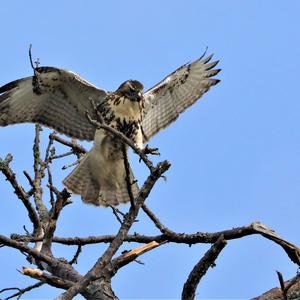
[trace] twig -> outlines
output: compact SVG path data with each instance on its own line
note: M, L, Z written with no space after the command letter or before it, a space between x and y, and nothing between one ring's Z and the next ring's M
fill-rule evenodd
M190 273L187 280L184 285L182 293L182 300L193 300L195 297L195 293L198 285L203 276L204 276L209 268L215 264L215 261L220 253L223 249L227 243L222 234L216 242L205 254L203 258L195 265L193 269Z
M11 162L13 158L9 153L9 156L8 154L4 160L3 161L0 157L0 170L4 175L14 189L15 193L22 202L28 212L28 215L32 223L35 230L37 230L40 226L40 221L36 212L29 200L29 196L28 195L23 188L17 181L16 177L12 170L9 166L10 160Z
M74 151L70 151L62 154L52 156L51 159L52 160L63 158L74 154Z
M69 164L63 166L62 169L62 170L66 170L66 169L74 166L79 164L81 160L80 158L76 160L76 161Z
M145 203L142 206L143 211L145 212L148 217L152 220L155 225L160 231L160 232L164 234L167 231L172 232L166 228L168 227L165 227L152 211L147 207Z
M53 181L51 169L50 165L48 165L47 168L48 178L48 182L49 186L53 186ZM49 189L50 199L50 203L53 208L54 203L55 199L54 201L54 193L52 189L50 187Z
M123 144L122 147L123 159L125 171L125 177L127 188L128 195L130 200L131 206L133 206L135 205L135 201L134 196L132 190L132 185L131 178L129 160L128 162L127 148L125 144Z
M62 144L71 148L75 152L73 153L84 154L88 151L85 148L78 144L74 141L68 141L62 138L56 134L55 133L51 133L50 136L50 138Z
M116 218L119 223L122 224L123 221L121 219L119 215L120 213L124 218L124 214L120 212L121 211L117 209L117 208L112 205L108 205L112 210L112 211Z
M7 288L0 291L0 293L5 292L3 291L14 290L18 290L18 292L10 296L3 299L3 300L7 300L12 299L17 297L17 300L20 299L21 296L27 292L33 289L38 288L44 284L44 282L36 282L38 283L34 284L22 289L18 288Z
M80 245L78 245L77 250L74 256L69 262L70 265L75 264L77 264L79 255L80 255L82 250L82 246Z
M34 71L35 71L35 68L33 64L32 53L31 52L32 48L32 44L30 44L29 49L29 57L31 66Z
M287 300L288 299L287 296L287 289L286 291L284 280L281 272L277 271L276 271L280 285L281 291L282 292L283 300Z
M34 181L26 170L24 170L23 173L27 179L30 185L34 188Z

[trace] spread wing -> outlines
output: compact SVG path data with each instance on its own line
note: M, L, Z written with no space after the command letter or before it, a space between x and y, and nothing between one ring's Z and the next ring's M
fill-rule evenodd
M142 126L144 135L144 142L148 141L151 137L177 119L180 113L190 106L206 92L208 91L210 87L215 85L221 80L211 78L220 72L220 69L214 69L218 62L216 61L209 63L212 57L212 55L206 58L202 58L205 54L197 60L191 63L183 65L156 85L150 89L144 94L145 100L145 114L142 122Z
M91 101L92 98L95 103L100 103L105 97L107 93L84 80L78 75L72 72L52 67L41 67L35 69L35 75L33 76L17 80L0 87L0 126L25 122L38 123L45 125L69 136L84 140L93 140L95 132L95 127L90 123L86 117L87 109L93 117L94 116Z

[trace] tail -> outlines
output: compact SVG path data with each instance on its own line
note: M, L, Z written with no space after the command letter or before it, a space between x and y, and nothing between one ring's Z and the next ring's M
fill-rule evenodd
M83 202L97 206L107 206L111 205L116 206L122 203L126 203L130 201L130 198L127 186L126 174L123 160L107 161L99 163L99 158L100 152L96 153L92 150L86 154L86 155L80 163L63 181L63 183L70 192L81 195ZM133 172L130 169L130 180L132 193L135 198L138 193L139 189L137 184L134 180Z

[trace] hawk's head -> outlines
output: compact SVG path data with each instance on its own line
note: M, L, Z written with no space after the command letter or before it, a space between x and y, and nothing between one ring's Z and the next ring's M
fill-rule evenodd
M132 101L136 101L138 102L142 100L143 96L143 86L139 81L135 80L128 80L126 81L120 85L116 92L117 93L122 96L124 96L130 100Z

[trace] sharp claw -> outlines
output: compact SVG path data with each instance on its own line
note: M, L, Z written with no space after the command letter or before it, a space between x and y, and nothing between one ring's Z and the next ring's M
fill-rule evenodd
M144 154L156 155L160 156L160 153L158 148L150 148L148 145L148 143L145 148L143 150Z

